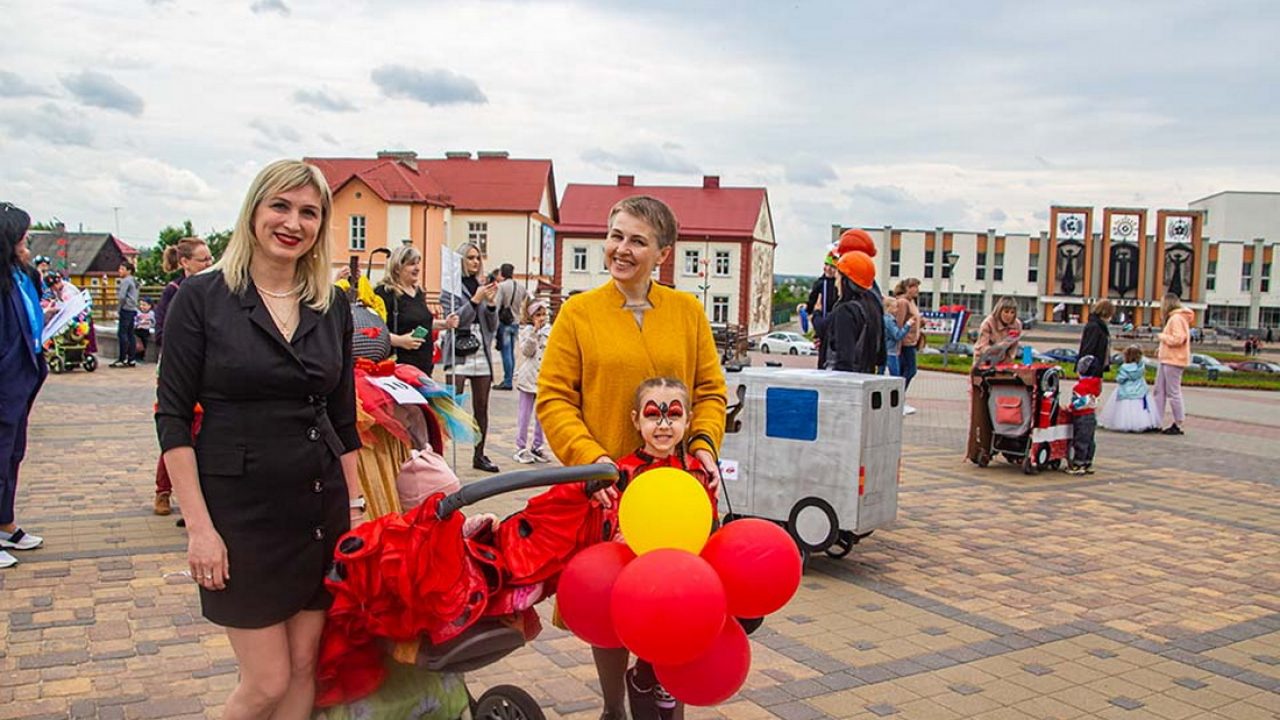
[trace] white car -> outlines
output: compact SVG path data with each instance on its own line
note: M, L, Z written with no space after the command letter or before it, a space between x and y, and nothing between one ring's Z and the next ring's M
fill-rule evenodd
M1232 368L1224 364L1216 358L1212 356L1199 354L1192 354L1190 360L1190 364L1187 369L1203 371L1215 370L1219 373L1231 373L1235 371Z
M811 355L816 354L815 345L805 337L797 333L789 332L774 332L765 336L759 343L760 351L766 354L775 353L795 355Z

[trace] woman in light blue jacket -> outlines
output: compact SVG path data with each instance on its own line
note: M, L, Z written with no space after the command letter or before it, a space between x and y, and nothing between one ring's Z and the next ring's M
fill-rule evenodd
M1124 362L1117 371L1116 380L1117 386L1098 418L1100 426L1110 430L1122 432L1148 432L1160 428L1159 412L1151 398L1145 376L1145 367L1141 350L1137 345L1130 345L1124 352Z
M890 376L902 377L900 361L902 339L911 331L912 319L907 319L902 326L898 325L895 315L897 308L898 299L892 296L885 296L883 300L886 353L886 362Z

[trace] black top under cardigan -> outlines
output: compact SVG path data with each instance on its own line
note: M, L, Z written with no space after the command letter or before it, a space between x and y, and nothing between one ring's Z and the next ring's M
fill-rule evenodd
M168 310L163 360L160 365L156 421L162 451L193 445L196 455L200 486L214 526L227 546L231 576L224 591L200 590L204 616L218 625L253 629L279 623L304 609L324 609L329 601L322 582L332 560L334 543L349 527L348 493L339 457L360 448L356 421L352 345L353 322L347 298L336 291L325 314L302 305L298 328L289 342L282 337L252 282L243 295L233 295L217 270L186 278ZM196 403L203 408L202 428L193 439L192 425Z

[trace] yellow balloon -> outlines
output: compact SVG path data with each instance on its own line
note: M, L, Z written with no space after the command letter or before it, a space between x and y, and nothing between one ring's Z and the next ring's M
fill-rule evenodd
M690 473L674 468L658 468L641 474L629 483L620 501L619 514L620 531L628 545L637 556L656 549L670 548L680 549L699 555L710 534L713 517L713 510L705 489Z

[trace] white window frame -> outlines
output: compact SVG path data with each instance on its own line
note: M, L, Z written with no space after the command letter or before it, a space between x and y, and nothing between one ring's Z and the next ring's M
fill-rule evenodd
M584 246L573 246L571 249L571 272L580 273L584 273L588 271L588 248Z
M1216 290L1217 265L1217 260L1209 260L1207 264L1206 273L1206 290Z
M714 256L714 276L723 278L731 276L732 266L731 251L727 250L716 250Z
M993 280L995 282L1003 282L1004 266L1004 252L996 252L994 255Z
M1028 265L1027 280L1028 283L1038 283L1039 267L1039 253L1033 253L1028 255L1029 261Z
M1252 277L1253 261L1242 261L1242 269L1240 287L1240 292L1251 292L1252 284Z
M685 249L683 253L683 276L697 276L701 265L701 249Z
M349 250L364 251L367 247L367 218L363 215L350 215L348 226Z
M729 324L730 296L724 295L716 295L711 298L712 310L712 322L720 324Z
M487 221L468 221L468 233L467 237L468 241L477 244L483 258L488 255L487 249L488 233Z

